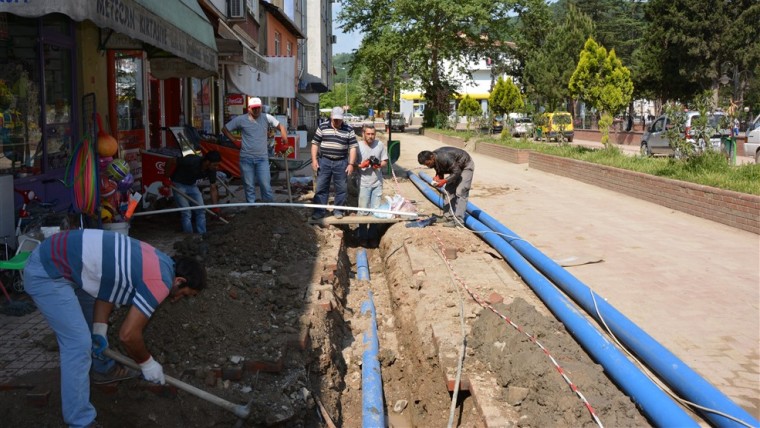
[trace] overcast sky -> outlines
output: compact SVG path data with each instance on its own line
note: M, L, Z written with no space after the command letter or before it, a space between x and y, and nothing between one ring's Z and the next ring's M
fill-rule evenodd
M339 27L337 21L337 16L341 9L341 4L337 2L333 4L333 33L337 38L337 43L333 47L333 54L344 53L349 53L353 50L359 47L361 40L361 34L353 33L344 34Z

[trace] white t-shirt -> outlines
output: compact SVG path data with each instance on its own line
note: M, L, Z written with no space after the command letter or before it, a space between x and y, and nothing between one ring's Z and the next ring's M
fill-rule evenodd
M370 147L363 139L358 143L359 149L356 163L361 164L364 160L368 159L372 156L374 156L381 161L387 161L388 159L387 151L383 142L375 140ZM370 166L364 169L358 167L358 173L360 176L360 187L374 187L382 184L383 177L382 168L375 169Z

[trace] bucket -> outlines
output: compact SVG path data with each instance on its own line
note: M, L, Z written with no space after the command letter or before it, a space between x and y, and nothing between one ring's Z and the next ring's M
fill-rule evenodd
M128 222L119 222L115 223L103 223L103 230L107 230L115 232L120 233L127 236L129 235L129 228L130 226Z

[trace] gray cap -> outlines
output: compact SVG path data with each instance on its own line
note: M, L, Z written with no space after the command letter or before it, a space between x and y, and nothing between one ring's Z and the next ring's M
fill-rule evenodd
M344 117L344 112L342 108L340 107L334 107L332 110L331 115L331 119L338 119L342 120Z

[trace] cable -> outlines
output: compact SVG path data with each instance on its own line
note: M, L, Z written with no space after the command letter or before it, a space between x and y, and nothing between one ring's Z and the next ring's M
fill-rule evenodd
M599 310L595 296L595 292L590 290L591 295L594 305L595 311L605 330L613 340L642 370L642 372L664 391L674 399L683 405L719 415L749 428L754 428L753 426L733 416L727 414L716 409L708 408L697 404L682 398L672 391L655 376L652 375L643 363L636 358L616 337L606 323Z
M453 272L449 264L446 260L443 254L433 247L435 253L441 257L449 272L451 283L459 298L460 308L460 330L462 339L457 366L457 373L453 390L448 423L447 427L452 428L455 414L456 406L463 367L464 358L466 346L466 332L464 318L463 297L459 288L454 280Z

